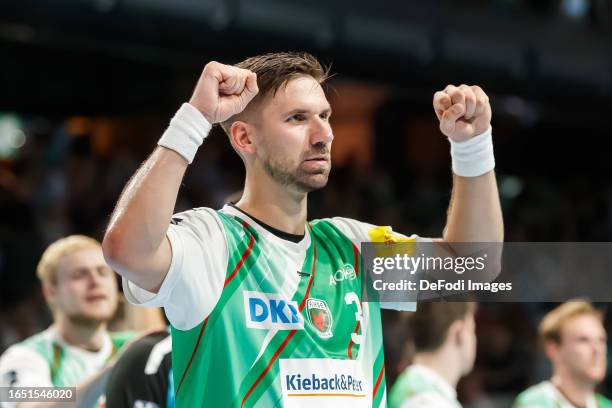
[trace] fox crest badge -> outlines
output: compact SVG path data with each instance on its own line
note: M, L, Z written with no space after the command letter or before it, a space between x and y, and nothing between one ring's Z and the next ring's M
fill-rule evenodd
M323 300L312 298L307 299L307 312L311 325L317 330L317 334L322 338L329 338L333 336L332 330L331 330L333 321L331 312L326 302Z

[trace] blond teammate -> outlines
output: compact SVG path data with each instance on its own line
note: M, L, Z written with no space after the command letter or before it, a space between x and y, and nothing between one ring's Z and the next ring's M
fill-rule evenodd
M539 327L539 333L546 355L553 365L553 374L551 378L529 388L519 395L514 404L514 408L597 408L612 407L612 402L600 394L595 393L595 388L605 378L607 363L607 336L602 323L603 314L586 301L570 301L559 306L545 316Z
M37 274L41 282L44 296L53 314L53 324L46 330L10 347L0 358L0 387L55 387L74 386L81 383L87 378L98 374L134 334L133 332L109 332L106 327L118 308L118 289L114 273L104 260L100 243L92 238L81 235L74 235L56 241L46 249L38 265ZM91 382L87 388L94 402L104 388L95 382ZM2 407L14 407L15 403L3 402ZM84 396L84 389L79 387L79 398ZM30 404L25 402L17 405L22 408Z

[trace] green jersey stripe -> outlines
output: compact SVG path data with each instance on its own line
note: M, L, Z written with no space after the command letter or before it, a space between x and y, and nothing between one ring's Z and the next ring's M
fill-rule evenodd
M224 288L228 285L235 276L240 268L244 263L246 258L250 253L253 247L255 240L254 236L251 236L249 244L247 249L236 266L233 271L226 279L224 283Z
M176 390L175 396L178 396L180 390L187 373L192 363L195 356L205 329L208 321L208 317L206 317L206 318L202 324L201 329L197 338L195 346L191 356L187 364L185 371L184 371L178 386Z
M198 338L192 352L188 362L184 372L179 383L178 387L176 387L176 394L174 395L178 395L178 394L181 389L182 384L183 386L183 381L185 381L185 376L187 375L187 371L189 371L189 367L191 367L191 363L192 363L199 346L200 346L200 340L202 340L202 334L204 334L204 330L206 327L207 322L208 324L208 318L207 316L205 320L204 318L204 323L202 323L202 327L200 330L200 334L198 334Z
M374 362L373 369L376 370L376 368L380 363L380 370L378 373L376 382L373 391L372 395L373 401L373 406L380 407L385 390L385 375L384 352L381 348ZM380 386L382 383L382 387Z
M55 343L53 343L53 363L51 369L51 380L54 385L56 380L56 379L61 363L63 355L63 349L59 344Z
M312 259L311 274L307 288L302 301L299 306L299 312L301 312L305 306L305 303L309 296L310 290L314 281L316 271L317 259L317 245L314 235L313 237L313 254ZM312 228L310 224L307 224L310 230L312 236Z
M354 255L354 263L355 275L358 280L359 277L359 266L361 257L357 247L353 242L352 246ZM353 359L352 350L354 342L353 343L352 336L347 349L347 354L349 359ZM359 333L360 325L361 321L357 321L354 331L355 335ZM363 305L360 301L362 309L363 309Z
M257 378L245 395L242 401L241 406L242 407L246 401L248 397L253 391L257 385L264 377L276 360L291 338L296 334L296 330L292 330L287 336L283 342L273 355L268 364L261 374ZM313 258L310 279L303 298L298 310L301 313L304 308L315 276L317 253L317 249L316 242L313 241Z
M196 354L203 335L209 319L210 315L206 317L203 323L195 344L194 349L184 371L176 391L176 395L178 395L184 381L187 373L191 365ZM255 236L251 235L249 244L247 248L242 255L239 261L234 268L232 272L226 279L224 283L224 288L231 282L238 272L251 252L255 241ZM245 228L249 229L248 223L242 222Z
M353 359L352 352L352 348L354 343L351 337L351 340L350 340L347 352L349 359ZM361 321L357 321L356 326L353 332L353 333L357 334L359 331Z
M263 372L259 375L254 383L251 387L247 392L242 401L241 407L243 407L247 399L253 391L259 382L263 379L274 363L275 363L276 359L291 339L296 333L296 330L291 330L291 331L280 346L276 351L270 360Z
M300 313L304 308L310 292L313 283L315 272L316 261L317 255L317 248L316 243L313 243L313 262L312 266L311 275L305 294L302 301L299 306L298 310L299 310Z
M372 396L373 400L375 398L380 385L384 376L384 361L378 374L378 375L373 391Z
M255 377L257 372L268 370L267 374L275 374L276 370L274 366L268 368L263 365L272 358L272 350L280 348L285 339L282 339L282 332L277 332L266 346L264 351L259 353L260 357L254 362L249 372L243 379L235 399L235 405L237 406L243 395L250 391L252 396L256 401L260 398L263 391L260 390L254 393L253 392L266 385L267 381L263 381L259 378L261 375ZM301 280L294 293L292 301L301 302L300 293L305 293L304 298L305 300L310 292L305 290L311 287L314 280L316 261L316 256L315 252L317 248L314 236L312 242L305 255L305 261L300 270L305 270L312 261L311 272L308 282ZM259 381L259 388L254 388L252 383ZM296 337L301 339L303 334L301 330ZM302 308L298 307L298 312L301 312ZM307 288L303 287L306 284Z

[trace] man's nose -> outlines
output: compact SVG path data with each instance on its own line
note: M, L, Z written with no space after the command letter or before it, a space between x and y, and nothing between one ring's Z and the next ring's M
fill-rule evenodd
M311 130L311 144L314 145L322 143L327 145L332 142L334 136L332 130L331 126L327 120L316 116L313 120L313 124Z
M96 269L92 269L88 271L88 275L89 285L92 286L99 286L101 283L102 277L98 272Z

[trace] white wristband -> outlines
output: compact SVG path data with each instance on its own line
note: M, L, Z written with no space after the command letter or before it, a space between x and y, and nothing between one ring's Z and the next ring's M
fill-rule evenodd
M195 107L188 103L184 103L171 120L168 127L158 142L158 145L165 147L174 151L181 155L190 165L199 147L207 136L212 126L200 111Z
M462 142L455 142L449 139L451 146L452 169L455 174L465 177L476 177L484 174L494 169L495 165L492 138L492 129L490 126L485 132L470 139Z

